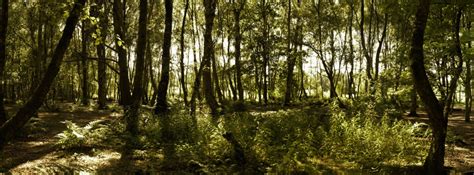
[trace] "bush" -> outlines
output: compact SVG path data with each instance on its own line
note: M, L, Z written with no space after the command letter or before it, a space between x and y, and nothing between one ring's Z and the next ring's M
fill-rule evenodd
M55 137L59 138L58 142L56 143L60 148L65 149L71 149L85 147L97 147L103 145L113 146L117 146L121 145L121 138L119 138L118 130L123 130L124 126L119 124L120 125L107 125L104 120L96 120L89 123L85 126L81 127L74 123L67 120L62 123L66 124L67 129L62 132Z
M375 114L374 109L369 106L367 109L348 109L357 111L345 112L337 108L334 104L331 111L331 126L323 145L323 150L331 157L335 159L354 162L358 163L361 167L368 168L378 167L384 164L391 164L395 163L402 164L411 164L418 163L423 159L426 154L426 140L415 137L420 129L421 125L417 124L412 124L407 121L391 119L386 115L379 117ZM423 137L428 137L426 133Z

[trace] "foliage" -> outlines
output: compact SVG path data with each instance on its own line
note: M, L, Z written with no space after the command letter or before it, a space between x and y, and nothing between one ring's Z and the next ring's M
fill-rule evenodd
M116 125L111 125L107 124L104 120L96 120L88 123L86 126L82 127L70 121L67 120L62 123L66 124L67 129L57 135L59 139L56 144L63 149L71 149L85 147L98 147L106 145L111 146L120 146L121 142L117 135L119 131L117 130L122 130L124 126Z
M428 133L424 125L398 120L390 117L387 112L380 116L375 109L375 104L353 105L346 109L342 109L332 103L328 105L309 105L302 108L260 112L261 111L228 113L218 118L199 113L196 117L196 127L193 123L193 117L189 116L185 109L177 109L168 116L169 120L164 121L163 116L155 116L145 112L142 122L144 136L140 139L147 149L158 148L164 148L166 143L174 145L175 155L171 162L187 165L192 164L199 167L193 170L185 169L194 172L244 172L248 173L267 172L287 173L304 172L310 173L335 172L337 168L324 164L322 160L330 160L343 163L346 169L359 168L368 169L394 165L401 166L419 164L426 153ZM232 133L242 146L247 164L244 168L238 166L232 156L233 151L232 144L222 137L224 133ZM163 139L163 127L170 127L173 141ZM163 124L168 121L168 125Z
M354 109L358 112L353 112L352 115L339 109L333 105L332 109L331 124L331 128L325 141L324 148L329 154L329 156L338 159L357 162L363 167L374 167L386 164L396 163L401 164L408 164L419 163L427 152L426 147L427 143L426 140L428 133L423 134L420 138L415 137L415 133L419 132L421 125L417 123L413 124L402 120L394 120L385 115L381 117L373 115L375 111L369 107L366 109Z

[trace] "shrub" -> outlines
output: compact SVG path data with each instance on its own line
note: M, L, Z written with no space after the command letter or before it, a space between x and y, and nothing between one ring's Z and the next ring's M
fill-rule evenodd
M96 147L102 145L117 146L121 145L121 138L117 137L119 130L123 130L124 126L119 124L117 125L107 125L104 120L96 120L89 123L85 126L81 127L74 123L67 120L63 122L64 124L65 122L67 129L55 136L59 138L58 142L56 143L60 148L65 149L70 149L84 147Z
M392 120L386 115L379 117L375 115L374 108L369 107L363 111L363 109L348 109L351 110L357 110L350 113L342 111L333 105L331 112L331 126L323 145L323 150L331 157L338 160L350 161L358 163L361 167L370 168L392 163L395 162L403 164L409 164L418 163L424 156L426 152L426 142L416 137L417 132L420 128L420 125L401 120ZM422 136L427 138L427 135Z

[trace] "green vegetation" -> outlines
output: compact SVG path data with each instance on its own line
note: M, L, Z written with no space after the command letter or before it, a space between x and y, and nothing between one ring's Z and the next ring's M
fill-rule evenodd
M316 105L270 111L236 112L228 113L218 118L203 114L197 116L195 127L192 118L184 109L174 109L165 125L162 119L152 115L144 109L140 124L142 136L137 140L140 150L146 150L141 153L134 153L135 156L143 155L145 160L152 161L156 159L156 154L161 155L167 144L173 143L174 155L168 162L181 164L183 171L192 173L201 172L213 173L222 172L245 172L249 173L268 172L288 173L305 172L310 174L327 172L332 173L352 171L389 171L383 167L394 166L402 167L418 165L422 163L427 152L429 132L418 123L414 123L389 118L387 113L378 116L372 104L365 108L354 105L344 109L339 108L335 102L320 106ZM79 127L70 121L66 122L68 129L59 134L60 139L57 144L63 149L70 150L87 147L108 148L120 149L124 144L117 136L122 136L125 128L118 125L102 125L100 120L89 123L84 127ZM235 160L233 145L222 136L227 133L231 133L242 147L245 161L244 169L237 165L239 160ZM172 128L169 138L173 140L163 140L163 127Z
M472 78L474 3L470 1L324 0L134 0L26 0L22 1L0 0L0 173L34 174L41 172L54 174L84 172L119 174L123 171L140 174L157 172L209 174L228 173L257 174L265 173L290 174L342 174L346 173L415 174L447 174L451 171L467 171L474 168L474 143L471 119L472 101Z

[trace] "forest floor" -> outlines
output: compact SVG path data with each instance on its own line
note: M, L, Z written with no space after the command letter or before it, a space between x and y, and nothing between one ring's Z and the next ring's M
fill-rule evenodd
M0 155L0 172L9 172L14 174L45 173L65 172L69 173L94 172L105 168L106 173L110 170L121 166L121 164L116 164L121 161L120 151L106 148L97 151L93 148L84 150L74 150L74 152L63 151L56 146L58 139L57 135L67 128L64 121L68 120L73 122L82 127L86 125L91 121L100 120L110 121L119 119L122 115L112 110L97 111L90 107L75 107L71 104L63 104L67 110L63 110L55 112L38 112L38 117L34 119L36 126L26 134L21 134L13 141L8 144ZM460 110L455 110L449 121L449 132L452 144L447 144L446 166L450 167L459 172L474 171L474 122L468 123L464 123L464 111ZM419 111L419 117L409 117L405 115L404 119L415 122L428 122L426 113ZM16 111L12 106L6 108L9 111ZM139 157L138 160L133 160L135 165L141 161ZM128 167L120 167L124 170Z
M467 124L464 120L464 109L459 108L455 107L452 114L449 118L448 127L448 135L447 142L451 144L447 144L446 151L445 166L450 167L458 171L464 172L467 171L474 171L474 121L473 112L471 112L471 122ZM427 114L423 111L418 111L418 117L409 117L405 114L404 118L411 121L418 122L428 123L428 118Z

